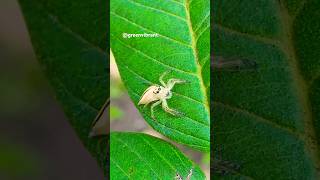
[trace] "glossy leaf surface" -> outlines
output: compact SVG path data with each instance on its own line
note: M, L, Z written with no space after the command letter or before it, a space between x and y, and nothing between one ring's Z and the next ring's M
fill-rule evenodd
M174 179L176 172L185 179L193 167L192 179L206 179L200 168L194 164L175 147L167 142L149 135L137 133L112 132L110 138L110 168L110 175L111 179Z
M56 97L61 104L72 126L86 147L97 160L101 167L106 173L107 155L107 138L102 136L93 138L88 137L94 119L109 94L108 83L109 85L107 54L107 41L106 36L107 32L106 15L106 1L74 1L56 0L52 1L34 0L20 0L19 2L28 27L33 46L37 57L56 94ZM60 132L57 128L57 136Z
M224 70L212 72L213 93L212 106L214 120L213 126L215 161L216 174L213 178L230 179L320 179L319 145L320 99L320 83L319 79L320 65L320 56L319 52L320 44L320 16L319 12L320 2L315 0L304 1L290 0L268 1L235 0L225 1L215 1L214 8L213 37L214 55L222 57L226 60L231 59L246 59L257 63L257 69L232 71Z
M210 85L210 31L209 27L210 13L210 2L206 0L188 1L167 1L145 0L112 0L110 16L111 20L111 47L113 52L122 78L130 96L137 107L147 122L156 130L174 141L187 145L193 148L209 152L210 136L209 99ZM171 78L177 78L190 81L186 84L176 84L172 90L173 94L172 98L168 100L168 106L186 114L181 117L176 117L164 112L161 106L155 107L155 114L156 120L152 119L150 113L150 105L147 109L137 105L140 98L145 90L153 84L160 84L159 78L166 70L171 72L165 77L165 81ZM158 34L158 37L149 38L125 37L124 33L131 34Z

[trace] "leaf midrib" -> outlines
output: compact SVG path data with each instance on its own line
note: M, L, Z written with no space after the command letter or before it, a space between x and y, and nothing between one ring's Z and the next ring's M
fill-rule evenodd
M232 29L216 23L214 27L226 32L244 37L255 40L255 41L270 45L274 45L283 51L287 57L289 62L289 65L292 71L293 83L294 87L297 88L299 101L303 108L303 116L304 130L303 134L292 132L291 134L296 136L298 138L305 143L305 152L311 156L311 159L315 168L320 170L320 154L313 122L310 99L309 94L309 89L310 85L315 78L312 79L309 83L305 80L299 67L299 63L298 58L296 55L296 50L294 46L293 31L294 33L293 23L297 16L303 8L306 2L307 1L302 2L300 7L296 13L292 16L290 16L288 10L285 6L281 1L277 2L278 8L281 26L283 30L281 36L279 36L284 38L268 38L258 35L249 34L247 33ZM276 127L291 133L291 130L281 126L277 125ZM317 170L317 177L320 177L320 172ZM265 123L270 123L268 118L268 122L262 122ZM320 72L319 75L315 75L320 77Z
M304 132L305 136L304 140L306 153L310 154L312 158L311 159L316 169L320 169L319 148L315 142L316 138L315 128L314 127L310 100L308 84L304 78L301 71L299 67L299 63L298 58L296 55L296 50L294 46L294 38L293 34L294 32L293 25L294 19L289 14L288 10L282 2L280 1L276 4L278 4L279 13L281 24L283 31L282 30L283 35L281 41L283 51L284 51L288 58L289 64L292 68L293 84L297 90L297 94L301 105L303 109L303 114ZM320 175L320 172L317 172L318 176Z
M207 113L210 114L209 102L210 101L207 95L207 89L205 86L201 71L202 71L202 68L199 60L197 44L197 39L194 29L193 31L192 23L190 15L190 3L193 1L191 0L186 0L185 3L186 18L187 24L189 28L191 39L191 47L193 52L194 58L196 62L197 67L197 71L196 73L200 83L200 88L203 95L204 95L205 101L203 102Z

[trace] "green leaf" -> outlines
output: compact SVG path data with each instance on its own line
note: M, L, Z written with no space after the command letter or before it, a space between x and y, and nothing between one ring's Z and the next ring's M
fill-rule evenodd
M250 71L216 71L212 73L213 91L214 96L211 103L214 116L214 134L215 168L221 168L222 163L230 167L224 166L223 174L229 174L223 178L230 179L320 179L319 143L320 133L320 101L320 81L319 77L320 67L320 55L319 51L320 45L320 1L316 0L300 1L296 0L278 1L262 0L258 1L244 0L232 0L226 1L220 0L214 2L213 44L214 48L213 55L222 57L227 60L236 58L252 60L258 64L257 69ZM216 173L215 178L222 177Z
M109 84L107 55L106 22L106 1L90 1L82 0L76 1L54 0L47 1L39 0L19 0L29 31L36 55L56 94L56 97L61 104L71 124L86 147L97 160L106 173L106 162L107 137L88 138L91 129L93 120L109 94L108 84ZM57 135L59 135L59 129L57 129Z
M208 0L187 1L177 1L173 0L169 1L143 0L111 0L111 7L110 18L111 24L111 46L122 78L131 98L147 122L156 130L171 139L178 142L200 150L209 151L210 137L209 98L210 80L210 36L209 22L210 18L210 8ZM163 111L160 106L155 108L155 113L156 121L151 118L150 111L150 107L146 108L137 106L139 100L144 91L152 84L159 84L159 76L170 69L172 71L166 76L165 81L171 78L177 78L191 81L187 84L178 84L172 89L173 94L172 98L168 100L169 107L176 109L186 114L182 117L175 117ZM123 38L123 33L158 33L159 37L149 38Z
M176 173L180 174L183 178L187 177L191 169L193 168L192 179L205 179L205 176L198 166L195 166L195 164L185 156L174 146L162 140L146 134L138 133L132 133L112 132L110 136L110 175L111 179L174 179Z

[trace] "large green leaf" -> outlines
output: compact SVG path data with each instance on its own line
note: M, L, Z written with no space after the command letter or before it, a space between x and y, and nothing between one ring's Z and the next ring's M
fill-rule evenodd
M106 15L106 1L101 0L95 1L89 1L83 0L79 1L51 0L19 0L28 27L34 49L43 69L51 83L56 93L56 97L60 102L73 127L84 144L87 148L98 161L106 173L106 162L107 137L88 138L92 126L92 122L109 93L108 82L109 82L108 73L107 50L107 41L106 36L107 32ZM57 131L57 136L59 136L59 128Z
M128 90L130 96L136 106L144 90L152 84L159 84L159 78L162 73L171 70L166 79L173 78L178 78L190 81L188 84L178 84L173 89L173 97L168 100L169 107L173 108L186 114L182 117L176 117L164 112L159 105L156 109L155 114L157 121L153 120L150 115L150 108L137 107L143 115L146 121L156 130L168 137L178 142L200 150L208 151L210 142L209 96L210 82L210 54L209 31L210 9L209 0L199 0L190 2L189 0L178 1L172 0L168 1L146 0L111 0L110 16L111 20L111 48L114 53L121 77ZM159 37L153 38L123 38L123 33L158 33Z
M316 0L301 1L297 0L261 0L257 1L247 0L231 0L227 1L219 0L214 3L213 43L215 55L224 57L224 59L244 58L257 63L257 69L252 71L217 71L212 74L212 81L214 85L212 105L214 121L213 125L215 157L214 163L216 172L222 172L229 175L223 176L216 174L215 178L222 177L229 179L320 179L319 131L320 113L320 82L319 78L320 66L320 12L320 1Z
M160 139L141 133L135 133L113 132L110 136L110 176L111 179L166 179L170 180L175 178L176 172L185 179L188 175L191 169L193 168L192 179L200 180L205 179L205 176L198 166L197 166L185 156L174 146Z

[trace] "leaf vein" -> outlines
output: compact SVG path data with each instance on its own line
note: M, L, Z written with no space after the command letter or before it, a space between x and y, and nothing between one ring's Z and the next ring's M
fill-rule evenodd
M265 44L273 45L280 48L282 47L280 42L279 41L275 39L267 38L256 35L254 35L238 31L222 25L217 23L215 23L214 26L214 28L216 28L227 33L234 34L239 36L249 38L247 39L252 39L256 41L261 42Z
M124 175L125 174L129 179L130 177L131 176L127 174L116 161L113 160L113 157L112 159L110 155L110 161L114 163L119 170L120 168L121 173L122 171Z
M116 35L111 34L111 36L113 36L117 40L123 45L132 50L149 59L160 65L164 66L170 69L180 72L188 74L195 76L196 76L196 74L191 72L185 71L169 65L162 62L161 61L154 58L150 56L144 52L130 45L126 45L128 44L122 42L120 39L115 36Z
M178 4L182 6L184 6L184 4L179 1L173 0L168 0L170 1Z
M123 144L128 147L128 148L132 153L136 154L136 156L146 164L154 173L158 178L159 179L161 179L156 172L148 162L143 158L142 157L138 152L134 150L135 149L130 147L132 146L130 146L125 142L118 138L117 139L114 135L114 139L115 139L119 142Z
M157 9L153 7L145 5L146 4L139 3L135 1L131 0L127 0L130 2L132 2L132 3L137 5L138 6L144 7L144 8L153 10L169 16L171 16L183 21L187 21L182 17L177 15L161 9Z
M86 102L82 99L80 98L75 96L64 84L60 79L56 79L56 82L63 88L66 93L70 95L73 99L77 100L79 103L84 105L88 107L94 111L98 112L99 110L93 106Z
M206 128L210 125L200 121L198 121L190 117L185 115L184 117L185 117L190 120L192 120L192 121L205 126ZM133 93L138 97L140 97L140 95L131 89L129 88L127 89L130 89L132 93Z
M196 40L194 41L198 42L198 41L203 34L209 29L210 25L210 24L204 28L197 36Z
M246 110L242 109L229 105L226 104L221 102L215 101L213 101L213 105L220 106L233 111L236 112L249 116L253 117L257 122L261 122L262 123L267 124L273 127L281 130L288 133L289 134L301 140L303 136L292 129L291 129L287 127L280 126L280 125L273 122L272 121L261 116L253 113Z
M158 122L159 121L154 121L151 117L152 121L153 122L154 122L159 125L172 130L185 135L190 136L193 138L203 141L208 142L210 142L210 140L203 139L199 137L194 136L190 134L186 133L182 131L171 128L163 124ZM133 94L139 98L140 96L134 92L132 92ZM193 146L203 147L205 146L197 145L190 145Z
M210 16L210 11L209 11L202 21L196 26L195 31L196 32L198 32L199 28L206 22L207 18L211 17Z
M130 72L133 74L135 74L137 77L151 85L156 84L158 83L151 82L150 80L148 80L142 76L140 75L136 72L131 69L127 66L123 64L122 63L123 67L124 67ZM181 94L176 92L172 91L172 93L187 99L200 104L203 105L203 102L200 101L187 96Z
M168 159L166 159L152 146L148 140L147 140L142 136L141 135L142 140L147 143L150 148L151 146L151 148L155 153L156 151L156 153L160 159L162 159L165 163L169 165L171 169L175 172L176 170L173 165L169 162L166 160Z
M89 45L90 46L92 46L94 48L100 53L106 56L107 54L106 52L99 47L93 44L87 40L79 34L74 31L70 28L68 27L59 20L58 17L50 13L47 13L49 18L50 20L51 18L51 21L57 25L66 32L67 32L82 42Z
M294 81L294 85L296 89L299 100L303 113L302 119L304 124L305 136L304 142L306 143L305 149L309 154L312 158L313 165L318 169L320 169L319 147L318 145L319 141L316 137L315 126L313 119L314 119L312 112L312 107L309 96L308 85L299 67L299 63L298 58L296 54L296 50L294 46L293 37L294 33L293 28L293 23L292 18L289 14L288 10L284 4L280 1L277 2L280 19L281 24L283 29L283 35L280 40L284 48L283 49L286 54L289 61L289 65L292 69L292 74ZM317 175L320 175L320 172L317 172Z
M110 11L110 14L115 16L133 25L142 29L143 30L144 30L157 34L165 39L166 39L173 42L180 44L187 47L191 47L189 46L191 45L184 42L174 39L170 37L154 31L150 29L138 24L131 20L129 20L129 19L114 12Z

